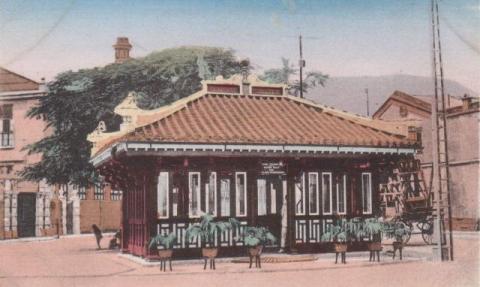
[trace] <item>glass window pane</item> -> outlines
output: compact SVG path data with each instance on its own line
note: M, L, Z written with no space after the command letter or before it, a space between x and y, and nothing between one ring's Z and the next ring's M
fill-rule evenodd
M332 176L331 173L322 173L322 200L323 204L322 206L324 215L325 214L331 214L332 212L331 208L332 202L332 198L331 187L332 189L331 180Z
M304 215L305 213L305 193L304 188L305 182L304 173L302 173L301 176L297 177L295 184L295 213L298 215Z
M224 178L220 180L220 185L221 205L221 216L230 216L230 179L229 179Z
M312 214L318 214L318 174L316 173L309 173L308 184L309 182L309 213Z
M266 187L266 179L257 179L257 195L258 211L258 215L266 215L267 213L266 206L267 208Z
M216 182L216 174L217 173L214 172L210 173L208 185L206 186L207 190L207 196L206 200L207 212L212 215L216 215L216 189L217 191Z
M276 205L277 193L277 185L272 182L270 184L270 197L271 201L270 212L272 214L276 214L276 209L277 209Z
M363 212L366 213L371 213L372 211L372 203L371 178L371 174L369 173L362 173L362 202Z
M244 173L236 173L236 210L237 216L245 216L246 214L246 174Z
M200 215L200 173L196 172L194 173L189 173L189 204L190 216L195 217Z
M341 214L345 214L346 212L346 175L340 176L337 185L337 213Z
M164 218L168 217L168 203L169 181L169 176L168 172L160 172L159 177L158 175L157 196L157 216L160 218Z

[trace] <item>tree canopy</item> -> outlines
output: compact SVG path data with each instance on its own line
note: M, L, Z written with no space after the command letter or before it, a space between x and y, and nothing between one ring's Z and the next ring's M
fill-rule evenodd
M299 80L291 80L291 77L298 73L298 69L291 64L290 64L288 59L282 58L282 67L266 70L262 76L260 77L261 79L271 83L284 83L289 85L289 94L296 96L300 96L300 89L301 89ZM328 75L315 71L310 71L305 74L302 85L302 89L304 93L305 93L312 88L319 85L324 86L328 79Z
M141 108L151 109L168 104L174 101L192 94L201 88L201 80L220 75L227 77L250 68L248 62L238 60L232 50L212 47L181 47L155 52L143 58L130 59L120 64L111 64L104 67L65 72L58 75L48 86L48 95L41 99L39 105L30 110L28 116L43 118L52 131L51 135L27 147L29 153L42 153L42 161L24 169L21 175L28 180L36 180L45 179L50 183L64 184L69 183L85 185L95 178L93 166L89 163L91 144L86 139L88 134L94 130L100 120L104 120L109 130L119 127L120 119L112 111L127 95L131 91L137 92L139 96L138 102Z

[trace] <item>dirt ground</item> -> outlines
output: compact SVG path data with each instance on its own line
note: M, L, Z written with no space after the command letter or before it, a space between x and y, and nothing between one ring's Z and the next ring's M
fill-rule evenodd
M217 262L217 270L203 270L203 265L197 262L173 262L173 271L161 272L158 266L144 266L118 255L118 251L96 250L94 236L68 237L55 240L24 242L0 242L0 286L46 286L50 287L63 286L183 286L263 286L367 286L371 287L380 286L479 286L479 267L480 238L479 234L465 233L455 235L455 262L439 263L429 261L427 257L431 254L431 248L418 243L407 247L404 261L394 261L388 255L383 254L381 264L368 262L367 253L348 255L346 265L334 264L334 254L323 254L317 261L263 264L261 269L248 269L248 264Z

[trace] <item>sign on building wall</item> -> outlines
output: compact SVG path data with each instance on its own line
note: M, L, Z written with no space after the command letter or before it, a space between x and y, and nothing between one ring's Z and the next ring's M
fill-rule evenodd
M283 175L286 173L285 170L285 166L283 162L281 161L277 161L275 162L261 162L261 169L260 173L264 175Z

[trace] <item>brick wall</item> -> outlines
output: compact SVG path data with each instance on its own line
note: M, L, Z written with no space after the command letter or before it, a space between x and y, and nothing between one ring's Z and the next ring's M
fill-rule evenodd
M121 200L112 200L111 195L111 189L109 185L106 185L103 189L103 199L95 199L94 191L94 187L88 188L86 192L86 199L80 201L80 233L92 233L92 224L96 224L102 231L116 231L120 229L121 217Z

